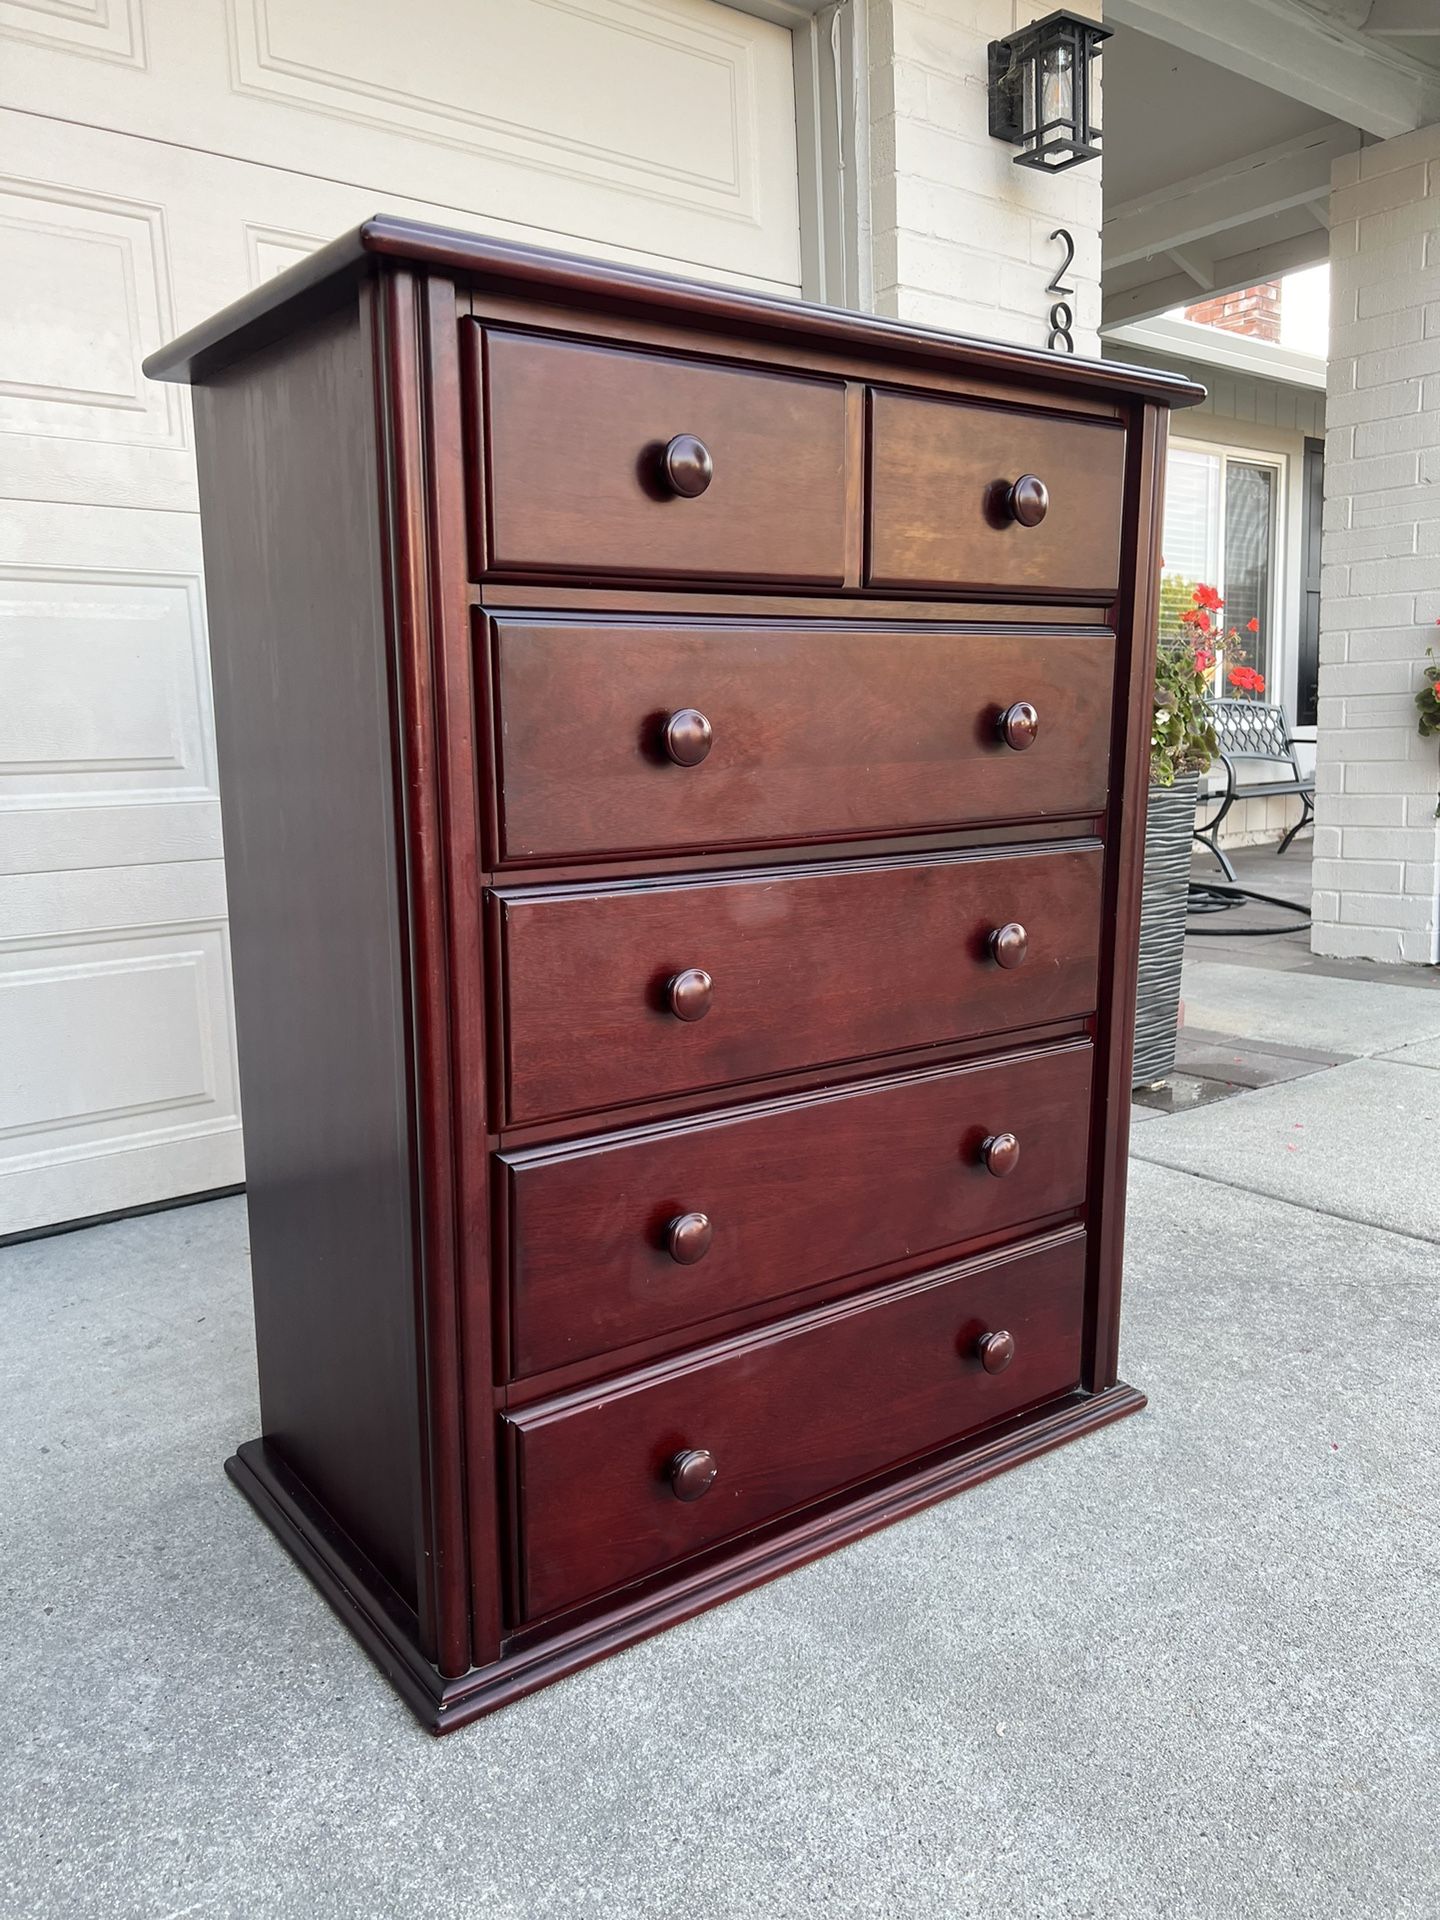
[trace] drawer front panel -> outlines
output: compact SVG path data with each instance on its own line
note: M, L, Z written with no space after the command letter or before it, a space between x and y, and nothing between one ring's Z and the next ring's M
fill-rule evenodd
M1106 797L1115 640L1105 631L1060 635L958 633L944 630L550 624L501 619L495 623L502 857L510 859L822 838L1099 811ZM1033 740L1011 724L1018 748L1002 737L1003 717L1028 703L1040 717Z
M1119 574L1125 434L1116 426L877 392L871 395L871 471L868 581L872 586L1021 588L1050 592L1116 590ZM1020 525L1007 506L1008 489L1025 474L1039 478L1048 493L1048 508L1037 526Z
M764 1108L555 1149L503 1156L509 1192L513 1357L519 1376L570 1363L814 1285L906 1260L915 1265L969 1238L1080 1207L1085 1196L1091 1057L1088 1045L868 1084L829 1097L786 1100ZM1005 1135L1019 1143L1014 1165Z
M842 385L499 332L486 338L489 563L497 571L733 579L836 586L844 583L846 546L845 405ZM701 441L712 472L701 493L687 497L676 485L696 485L694 457L666 477L666 448L688 436Z
M618 1586L1073 1388L1079 1379L1085 1260L1082 1238L1061 1245L943 1272L778 1326L747 1345L728 1343L671 1370L610 1383L594 1395L510 1416L520 1529L522 1611L533 1619ZM690 1451L712 1455L714 1479L698 1499L677 1496L678 1458ZM1003 1372L988 1373L981 1359L981 1342L999 1331L1013 1336L1013 1358ZM697 1461L690 1471L701 1479L711 1463Z
M497 895L503 948L507 1105L514 1124L1089 1014L1096 1004L1102 857L1098 846L764 872L734 878ZM1025 929L1024 963L998 965L991 936L1006 926Z

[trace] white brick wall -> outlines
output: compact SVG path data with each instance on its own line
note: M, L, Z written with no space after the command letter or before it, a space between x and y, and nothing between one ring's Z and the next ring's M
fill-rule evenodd
M1434 818L1440 775L1435 741L1418 737L1414 701L1427 645L1440 643L1440 277L1440 125L1361 149L1335 163L1331 196L1331 343L1326 410L1326 487L1312 944L1316 953L1429 963L1440 961L1440 826Z
M1098 355L1101 163L1094 160L1054 178L1014 164L1015 149L988 136L987 45L1053 8L1014 0L869 0L871 207L874 305L881 314L1040 348L1047 346L1049 309L1055 297L1044 290L1064 257L1049 235L1061 225L1072 233L1077 251L1065 283L1075 288L1073 337L1078 354ZM1077 0L1076 9L1100 17L1100 0Z

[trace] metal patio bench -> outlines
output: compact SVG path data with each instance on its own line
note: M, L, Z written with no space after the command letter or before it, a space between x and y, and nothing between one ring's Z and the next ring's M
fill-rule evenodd
M1224 770L1224 786L1200 795L1200 806L1218 803L1215 815L1194 829L1193 838L1215 856L1228 882L1236 882L1236 872L1218 840L1220 828L1236 801L1257 798L1298 796L1302 803L1301 817L1280 840L1277 852L1284 853L1299 832L1313 817L1314 778L1302 774L1283 708L1250 699L1220 699L1209 702L1220 746L1219 761ZM1268 765L1286 767L1286 775L1250 777L1250 768Z

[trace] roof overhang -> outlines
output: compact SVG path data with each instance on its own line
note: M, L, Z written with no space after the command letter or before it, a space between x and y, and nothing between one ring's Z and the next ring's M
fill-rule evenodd
M1440 120L1440 0L1306 0L1106 0L1106 20L1119 30L1107 49L1105 112L1107 156L1103 257L1102 329L1107 333L1187 304L1319 263L1328 257L1328 201L1333 164L1366 143Z
M1164 356L1168 360L1215 368L1323 391L1326 385L1326 359L1192 322L1161 317L1110 329L1105 336L1108 343Z

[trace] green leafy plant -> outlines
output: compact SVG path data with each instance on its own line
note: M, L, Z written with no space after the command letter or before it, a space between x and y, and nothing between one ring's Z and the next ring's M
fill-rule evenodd
M1428 737L1440 732L1440 660L1433 647L1427 648L1427 666L1425 670L1425 682L1422 688L1415 696L1415 702L1419 715L1418 730L1421 736Z
M1433 647L1427 647L1425 678L1422 688L1415 696L1415 704L1419 715L1418 730L1421 736L1428 737L1440 733L1440 661ZM1437 799L1436 817L1440 819L1440 799Z
M1162 573L1159 594L1159 635L1161 639L1175 639L1185 635L1187 623L1184 617L1194 610L1197 583L1177 573Z
M1166 583L1162 580L1162 613L1157 648L1157 660L1151 747L1151 784L1171 788L1179 776L1207 771L1220 748L1208 699L1215 665L1214 616L1223 602L1214 588L1186 583L1189 605L1165 604Z

